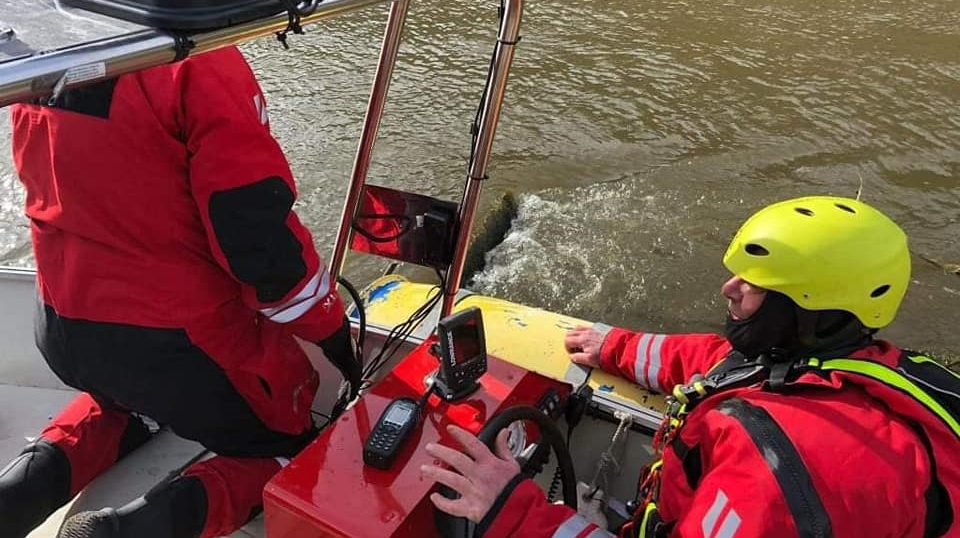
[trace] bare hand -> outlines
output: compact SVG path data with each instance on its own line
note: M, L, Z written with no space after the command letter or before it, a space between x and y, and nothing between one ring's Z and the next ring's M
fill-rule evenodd
M425 448L427 453L450 466L458 472L435 465L425 465L420 468L424 477L449 487L460 494L460 498L454 500L448 499L437 493L431 494L430 499L437 508L454 516L464 517L476 523L480 522L490 509L507 484L520 472L520 468L510 451L507 444L508 430L500 431L496 441L496 456L480 440L469 432L451 424L447 430L464 448L463 452L452 448L429 442Z
M598 331L589 327L579 326L567 332L564 341L565 348L570 355L570 360L575 363L592 367L600 367L600 353L603 341L603 335Z

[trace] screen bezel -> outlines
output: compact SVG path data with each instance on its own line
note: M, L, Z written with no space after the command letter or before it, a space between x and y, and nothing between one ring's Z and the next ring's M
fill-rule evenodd
M445 383L452 389L459 388L452 386L458 382L453 372L471 367L475 363L485 361L487 356L484 327L481 310L474 306L462 310L444 318L438 322L437 333L440 355L440 363L441 367L440 374ZM457 330L466 327L470 327L471 323L476 334L478 346L478 353L473 357L459 363L455 362L451 344L451 340ZM476 380L463 380L464 385L471 383Z

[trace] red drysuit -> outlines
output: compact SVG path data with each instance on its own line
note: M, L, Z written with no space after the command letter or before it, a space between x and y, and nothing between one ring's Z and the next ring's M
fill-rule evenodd
M307 230L292 209L297 193L288 163L269 130L265 100L256 79L238 49L231 47L65 92L55 102L17 105L12 108L14 160L27 194L26 213L30 217L42 311L38 342L50 366L66 383L86 392L43 432L42 438L55 444L69 459L71 496L121 456L131 410L150 416L185 437L201 442L220 457L193 466L186 474L202 478L209 502L204 536L227 534L249 516L267 479L281 467L276 459L293 457L313 435L310 408L318 386L317 375L293 335L318 343L339 329L344 319L344 307Z
M703 400L689 414L675 441L664 449L660 490L656 503L659 518L664 524L659 532L645 535L693 538L826 537L923 537L928 516L933 527L940 514L950 513L951 507L927 503L933 492L930 455L914 426L921 421L932 430L937 429L937 418L908 397L883 384L856 382L843 371L824 376L808 372L788 386L788 392L770 392L755 386L718 393ZM632 332L608 328L601 352L601 367L661 393L717 365L730 351L729 343L720 336L703 334L671 335ZM596 538L610 535L565 506L548 504L537 486L527 479L501 497L502 507L481 524L483 538ZM889 344L879 341L848 356L895 366L902 351ZM957 465L941 457L939 473L941 481L958 484ZM899 414L893 414L884 402L896 404ZM944 438L954 443L954 434L944 429ZM957 536L957 524L945 536Z

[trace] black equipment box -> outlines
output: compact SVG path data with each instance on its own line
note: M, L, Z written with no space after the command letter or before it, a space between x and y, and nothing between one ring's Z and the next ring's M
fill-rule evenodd
M247 22L287 11L279 0L62 0L64 5L86 10L141 25L163 29L189 31L218 29Z

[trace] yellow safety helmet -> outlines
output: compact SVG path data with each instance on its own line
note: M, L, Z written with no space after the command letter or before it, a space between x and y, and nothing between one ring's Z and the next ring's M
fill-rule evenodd
M854 199L826 196L814 196L787 200L773 204L757 212L744 223L733 238L723 258L724 265L734 274L754 285L782 293L806 310L842 310L852 313L868 328L880 328L892 323L908 286L911 266L906 234L897 224L873 207Z

